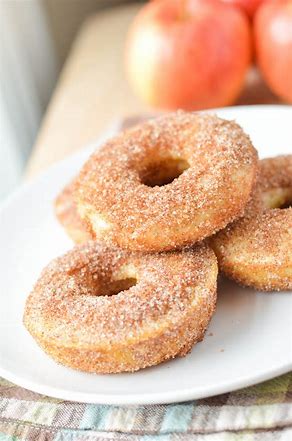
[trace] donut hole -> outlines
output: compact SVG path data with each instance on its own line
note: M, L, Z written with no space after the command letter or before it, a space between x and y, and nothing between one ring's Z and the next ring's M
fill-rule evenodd
M263 199L264 205L266 208L273 209L277 208L280 209L286 209L292 207L292 188L279 188L275 189L272 189L263 193Z
M279 208L283 209L292 208L292 188L288 188L290 189L286 189L284 201L283 199L282 203Z
M279 208L282 209L292 208L292 200L288 200L284 202Z
M88 268L82 267L82 269L70 271L67 274L72 281L67 282L76 290L78 286L78 295L93 296L93 297L100 296L111 296L119 294L120 292L128 290L137 284L138 280L135 274L121 272L114 276L111 270L107 270L107 272L100 271L92 272Z
M185 160L180 158L175 158L170 157L166 158L163 158L147 165L145 169L140 173L140 178L142 183L148 187L163 186L167 185L171 183L177 178L186 170L190 167L189 163Z
M107 296L111 296L119 294L120 292L129 290L129 289L137 284L137 280L138 279L129 277L124 279L118 280L113 280L109 281L102 286L101 285L97 295Z

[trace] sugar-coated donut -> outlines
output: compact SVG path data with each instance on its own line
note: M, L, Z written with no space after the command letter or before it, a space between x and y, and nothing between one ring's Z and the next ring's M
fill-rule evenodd
M242 214L253 187L258 165L257 154L249 138L235 122L222 120L213 115L190 113L181 111L146 122L117 136L108 142L90 158L83 168L78 178L76 199L79 213L92 229L98 241L104 241L130 250L153 251L169 250L194 243L214 233Z
M267 291L292 290L292 208L287 207L292 204L292 155L275 157L260 161L260 173L255 195L244 217L230 225L211 239L212 246L217 256L220 269L229 277L244 285Z
M263 204L265 208L282 208L292 203L292 155L282 155L271 158L262 159L260 162L260 179L258 184L261 194Z
M60 363L79 370L100 373L111 373L136 370L160 363L170 358L186 355L195 343L203 339L204 333L215 309L216 298L217 261L213 251L205 245L200 245L191 250L148 255L135 254L119 249L111 249L92 241L86 244L77 246L62 257L55 259L42 273L27 301L24 314L24 323L26 327L44 351Z
M57 218L63 227L70 238L77 244L86 242L89 240L93 239L93 235L90 231L89 227L81 218L77 210L77 206L74 199L75 179L65 187L57 197L55 201L55 213Z

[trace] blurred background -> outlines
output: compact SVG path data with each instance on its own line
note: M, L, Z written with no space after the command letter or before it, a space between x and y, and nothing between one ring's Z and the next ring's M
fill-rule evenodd
M32 159L38 163L32 174L97 138L114 119L143 113L180 108L199 109L237 104L272 103L292 102L292 14L286 12L270 27L275 46L269 42L270 36L262 35L271 15L276 16L275 10L263 12L255 30L253 13L264 0L193 0L182 2L175 0L154 0L150 2L136 2L114 0L0 0L0 7L0 200L13 190L21 180L27 163L32 170ZM285 47L276 59L283 76L275 81L266 71L266 64L275 56L258 42L267 41L268 47ZM282 8L292 10L291 0L279 0ZM277 89L277 81L285 85L286 95ZM260 56L261 69L254 67ZM281 53L286 60L286 65L281 62ZM219 2L222 6L213 6Z
M83 21L94 12L123 3L122 0L0 0L0 135L1 139L0 154L0 199L15 187L20 180L23 169L28 158L39 128L42 118L59 75L75 36Z

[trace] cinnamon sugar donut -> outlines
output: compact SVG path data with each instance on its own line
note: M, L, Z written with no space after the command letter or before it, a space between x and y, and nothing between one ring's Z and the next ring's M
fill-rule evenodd
M267 158L260 161L260 174L259 187L261 192L263 204L265 208L275 208L284 207L292 203L292 155L283 155L272 158Z
M42 273L27 301L24 314L24 324L34 338L44 351L60 363L79 370L100 373L111 373L136 370L160 363L167 359L187 354L196 342L201 341L215 308L216 295L217 262L213 251L205 245L201 245L191 250L149 255L135 254L119 249L112 249L91 241L84 245L76 247L62 257L55 259Z
M55 212L56 216L68 235L76 244L86 242L94 238L88 226L81 218L77 210L77 206L74 197L75 183L75 179L66 186L58 196L55 201Z
M220 269L229 277L247 286L266 291L292 290L292 208L287 208L292 202L292 155L260 160L260 174L255 196L251 202L244 218L237 221L215 236L211 242L217 256ZM260 203L257 201L260 194Z
M215 116L194 113L178 112L142 124L119 135L106 143L102 148L92 155L81 171L78 181L76 198L80 215L91 227L97 239L132 250L151 251L168 250L197 242L223 228L228 223L241 215L250 196L257 170L257 154L249 138L235 122L222 120Z

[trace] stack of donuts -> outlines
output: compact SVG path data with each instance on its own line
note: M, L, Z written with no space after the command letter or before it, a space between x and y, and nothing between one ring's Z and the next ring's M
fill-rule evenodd
M244 285L267 291L292 290L292 207L292 155L258 161L258 155L249 138L235 122L224 120L212 115L179 112L148 121L124 132L109 140L89 158L74 181L68 185L56 199L56 215L68 234L77 245L65 255L54 260L45 268L27 300L24 315L24 324L39 345L58 362L70 367L88 372L105 373L133 371L160 363L168 359L187 354L196 343L202 340L216 307L218 267L227 276Z

